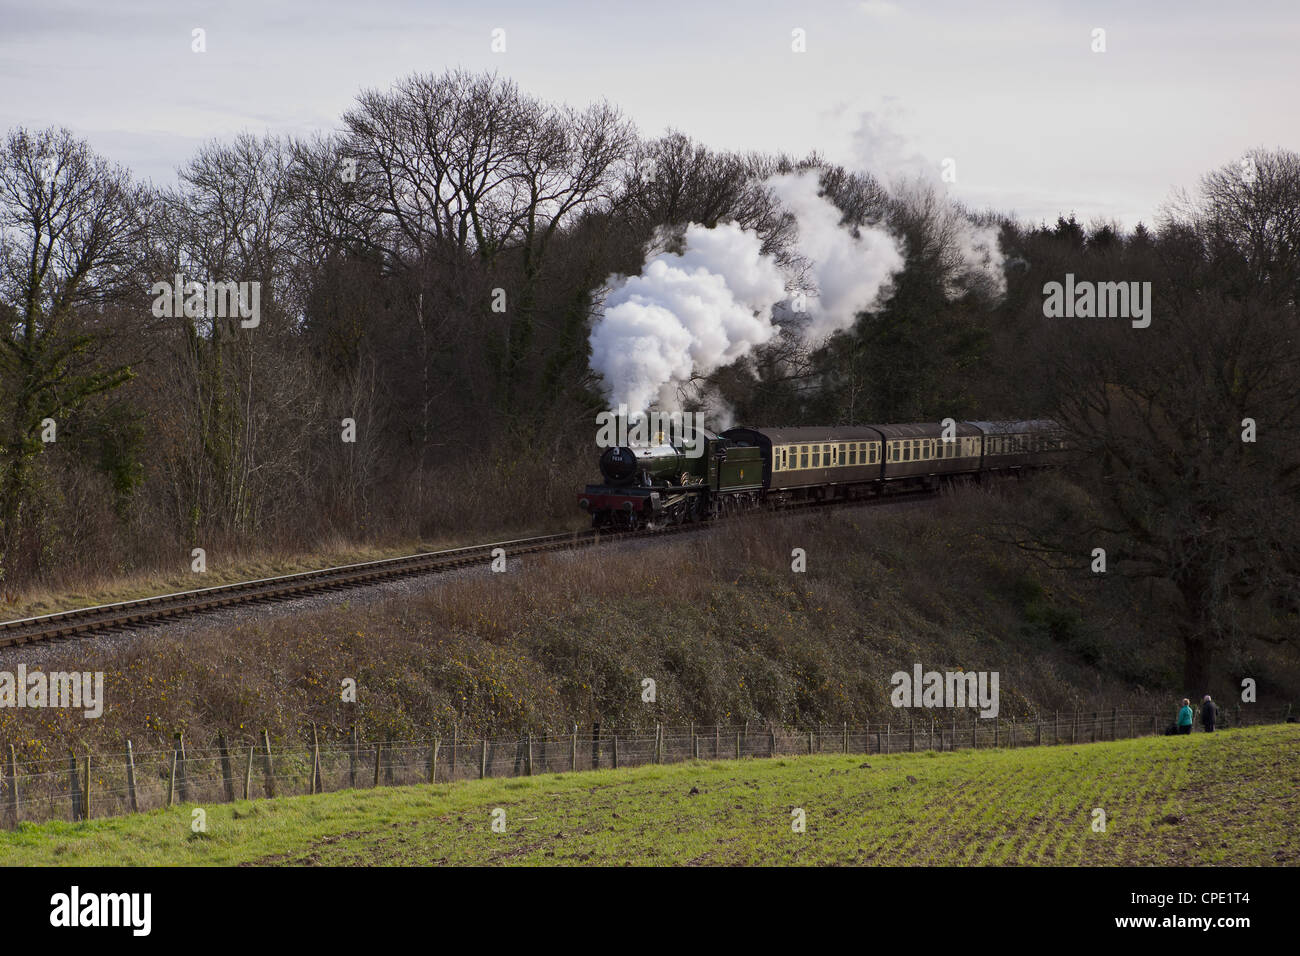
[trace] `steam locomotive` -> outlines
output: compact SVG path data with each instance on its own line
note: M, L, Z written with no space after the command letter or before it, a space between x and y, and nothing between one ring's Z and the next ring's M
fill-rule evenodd
M592 516L593 527L630 530L712 519L729 513L801 502L870 497L901 490L933 489L942 481L979 480L989 474L1012 474L1053 464L1068 447L1057 425L1049 420L981 421L835 427L762 428L734 427L719 434L703 431L674 442L661 439L606 448L598 460L603 483L588 485L579 496L578 505Z

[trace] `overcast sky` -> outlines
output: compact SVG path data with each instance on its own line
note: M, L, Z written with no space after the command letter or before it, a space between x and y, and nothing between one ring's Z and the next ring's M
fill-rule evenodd
M1201 174L1256 147L1300 149L1300 2L1296 0L1187 0L1036 2L925 0L690 2L517 2L378 0L207 3L184 0L0 0L0 127L66 125L144 178L168 184L199 142L244 130L300 134L335 127L360 88L388 86L401 75L456 67L497 70L537 96L579 105L604 97L620 106L647 136L673 127L718 148L805 152L814 148L835 161L880 172L918 163L955 162L954 195L976 207L994 207L1035 221L1074 211L1083 219L1150 220L1175 187L1193 188ZM506 53L490 51L493 28L505 30ZM206 53L191 52L193 29L206 30ZM795 28L806 31L806 54L790 49ZM1091 51L1096 28L1105 30L1105 53Z

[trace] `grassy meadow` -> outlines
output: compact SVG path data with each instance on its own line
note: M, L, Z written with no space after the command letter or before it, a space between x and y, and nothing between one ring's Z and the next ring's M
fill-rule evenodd
M15 865L845 865L1300 865L1300 725L1290 724L1172 738L1156 737L1086 745L878 756L844 755L706 762L427 786L373 789L206 806L206 832L193 832L194 804L83 824L51 823L0 834L0 863ZM491 827L495 810L504 811L504 833ZM805 832L794 831L795 809L804 811Z

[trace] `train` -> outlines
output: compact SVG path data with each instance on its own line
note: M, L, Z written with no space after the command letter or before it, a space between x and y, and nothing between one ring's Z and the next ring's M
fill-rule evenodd
M591 516L593 528L637 530L713 519L734 513L804 503L879 496L905 490L933 490L943 483L985 480L987 476L1009 476L1055 464L1069 446L1058 425L1051 420L919 423L826 427L730 428L718 434L704 430L666 441L661 432L653 440L606 447L598 459L602 482L586 486L577 499L579 507Z

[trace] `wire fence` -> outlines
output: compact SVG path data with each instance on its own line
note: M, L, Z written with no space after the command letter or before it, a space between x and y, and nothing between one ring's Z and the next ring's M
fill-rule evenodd
M179 734L170 748L134 750L129 740L119 753L75 754L53 759L22 759L8 747L0 790L0 813L6 826L15 828L19 822L74 821L139 812L182 803L201 804L372 787L423 784L704 760L763 758L809 754L874 754L1075 744L1164 734L1171 723L1168 714L1104 712L1061 714L1021 721L956 714L859 725L842 724L799 728L756 725L655 725L649 728L602 731L599 725L572 733L463 738L456 732L414 740L364 740L355 730L341 741L319 742L313 729L311 744L274 742L264 733L260 739L219 737L207 746L194 746ZM1293 721L1289 704L1283 711L1220 711L1219 729Z

